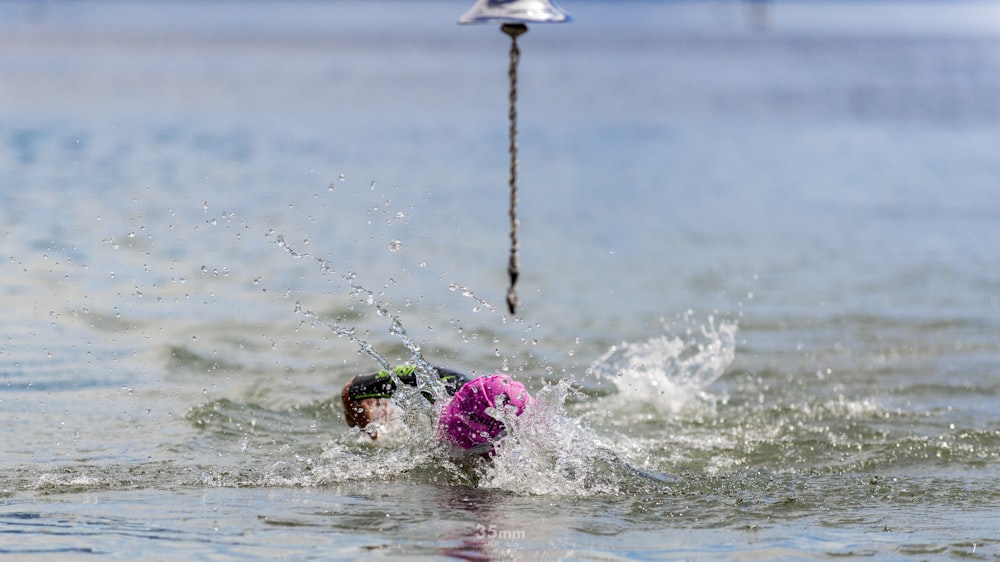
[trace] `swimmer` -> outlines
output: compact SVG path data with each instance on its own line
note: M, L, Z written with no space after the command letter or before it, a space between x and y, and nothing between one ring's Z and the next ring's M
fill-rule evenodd
M523 385L505 375L497 374L470 379L467 375L442 367L433 367L435 372L452 398L444 407L439 418L438 433L441 438L468 453L490 454L493 450L493 444L507 432L503 422L490 415L490 409L513 408L515 415L520 416L533 400ZM346 383L341 394L348 426L364 429L373 440L378 440L378 428L401 416L401 411L391 399L397 388L396 380L411 386L417 386L416 368L412 364L395 367L392 372L385 370L372 374L355 376ZM433 397L424 391L424 397L433 402Z

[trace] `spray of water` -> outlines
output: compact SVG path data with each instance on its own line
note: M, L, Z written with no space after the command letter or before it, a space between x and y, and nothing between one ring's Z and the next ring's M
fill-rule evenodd
M566 495L570 496L629 494L650 486L670 487L669 466L634 466L627 463L645 456L632 450L643 447L642 442L631 437L631 426L642 421L659 424L668 416L701 415L715 403L707 388L723 374L735 356L736 323L711 319L698 327L688 314L683 335L663 335L639 342L625 342L612 348L596 360L587 371L588 376L612 384L618 392L599 398L589 398L580 392L571 378L545 387L538 393L534 407L519 418L504 412L497 412L509 429L507 437L498 444L496 457L478 468L479 485L523 494ZM570 397L579 404L580 415L568 415L566 404Z
M631 424L640 423L632 414L640 410L656 424L664 424L666 415L683 416L691 404L682 404L685 399L696 405L709 403L706 387L720 376L733 357L735 325L711 321L683 336L660 336L641 342L624 342L599 358L588 371L588 376L611 380L619 392L603 397L589 396L572 376L531 391L536 401L520 416L502 407L490 413L505 423L506 435L495 443L495 454L488 456L462 454L440 440L437 431L438 408L443 407L448 398L429 404L416 389L401 384L395 398L400 413L392 427L383 428L376 442L356 430L343 429L316 452L295 453L293 458L286 452L266 465L248 466L234 472L213 473L211 482L220 485L278 485L311 486L353 481L399 481L430 482L504 491L517 494L571 497L641 494L645 491L672 488L679 480L664 475L672 472L670 461L661 454L649 455L649 447L657 447L631 432ZM346 327L319 318L312 312L299 310L301 314L366 348L365 342ZM648 388L673 388L673 392L648 396ZM339 400L315 406L328 410ZM240 411L228 411L223 418L238 416Z
M375 293L359 284L355 272L339 275L349 285L351 295L359 298L366 304L374 308L378 316L390 318L389 333L397 337L411 354L409 361L416 366L417 393L427 393L437 400L444 399L447 395L445 387L434 373L434 368L422 355L420 346L409 336L398 315L392 314L387 304L379 299ZM301 304L296 301L295 312L304 316L313 322L325 326L338 336L346 338L359 346L362 352L377 362L381 368L391 372L392 365L384 356L377 352L370 343L357 336L353 327L346 326L337 321L327 321L312 311L302 309ZM337 274L336 270L328 261L321 257L299 252L288 243L282 234L270 230L266 236L275 238L275 243L288 254L297 259L312 259L325 274ZM404 386L397 380L397 386Z
M593 434L581 421L566 415L564 404L567 397L575 392L569 381L562 381L556 384L547 386L537 393L535 404L519 417L505 411L497 412L496 417L502 419L508 429L507 435L496 445L496 453L492 460L476 466L479 487L509 491L520 494L573 496L622 493L625 482L621 469L627 467L617 459L612 452L599 446Z
M441 441L436 430L439 411L450 399L430 364L422 356L420 347L408 334L401 321L377 295L360 285L354 274L340 275L357 298L389 320L389 330L411 353L410 361L417 366L418 382L417 389L401 384L393 400L400 410L373 442L366 434L347 430L327 444L316 463L310 466L307 474L292 470L288 464L279 463L266 474L271 484L288 480L299 485L361 480L419 477L521 494L571 496L632 493L645 485L666 486L669 481L658 472L669 471L669 467L645 466L637 470L621 459L619 452L629 450L627 433L608 436L608 427L615 431L637 411L654 418L683 414L688 407L712 403L706 388L722 375L735 354L736 324L712 319L696 328L688 315L686 334L663 335L640 342L622 342L597 359L586 372L588 377L613 386L618 392L597 399L583 395L572 376L535 390L535 403L520 416L502 408L492 412L508 429L491 456L463 455ZM384 369L392 369L388 360L349 326L322 317L296 303L296 313L354 343ZM297 259L313 259L325 274L337 274L326 260L296 251L280 234L268 233L284 251ZM579 415L567 413L567 400L584 405ZM451 289L475 299L470 289L454 284ZM596 430L591 425L611 419L612 423ZM423 391L435 397L433 406L423 399ZM479 307L494 308L476 298Z
M729 321L719 321L710 316L705 324L696 327L689 313L682 320L685 325L683 336L669 333L638 342L624 342L611 348L591 365L587 373L601 381L610 382L618 391L603 400L602 407L628 417L629 412L665 416L682 415L697 407L712 404L715 398L707 392L708 387L722 376L735 357L737 323Z

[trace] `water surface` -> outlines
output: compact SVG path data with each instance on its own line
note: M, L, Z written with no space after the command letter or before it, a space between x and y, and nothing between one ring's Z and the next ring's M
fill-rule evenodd
M999 239L1000 12L993 2L774 2L764 28L737 2L567 2L574 24L534 27L521 40L520 94L522 311L514 318L503 307L507 250L506 37L494 29L453 24L467 7L450 2L52 2L9 2L0 7L0 248L4 338L0 346L0 552L28 559L350 559L406 556L469 559L655 559L996 558L1000 552L996 486L1000 465L1000 287L995 240ZM506 370L527 383L540 407L515 424L492 463L455 459L433 436L433 409L406 395L407 424L378 447L345 426L337 394L350 375L378 370L379 362L424 360L479 374Z

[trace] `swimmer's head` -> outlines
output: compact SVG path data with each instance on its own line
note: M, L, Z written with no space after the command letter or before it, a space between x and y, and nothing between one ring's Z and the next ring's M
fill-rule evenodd
M474 379L461 387L450 402L444 407L439 420L439 431L443 438L458 446L471 452L488 452L492 450L491 442L505 431L504 423L490 415L488 409L512 411L518 416L534 401L523 385L505 375L496 374Z

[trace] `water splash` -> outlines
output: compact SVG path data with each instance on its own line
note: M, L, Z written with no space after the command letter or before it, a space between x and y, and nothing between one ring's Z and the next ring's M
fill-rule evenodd
M459 292L463 297L472 299L478 303L472 308L473 312L478 312L483 308L485 308L491 312L496 312L496 307L487 301L479 297L469 288L458 283L454 282L449 285L449 290L453 292Z
M734 321L720 320L710 316L705 324L695 327L689 314L682 319L686 325L685 337L668 333L639 342L624 342L611 348L588 368L587 373L600 381L611 382L618 392L605 398L605 406L619 411L634 412L651 410L657 415L678 415L699 404L711 404L715 399L705 390L722 375L734 359L737 325Z
M264 472L268 481L320 484L355 480L408 478L429 479L527 495L583 496L624 494L655 485L661 491L668 481L662 475L633 468L619 457L613 440L598 434L587 425L587 417L568 414L567 399L588 402L571 376L535 391L536 402L520 417L503 410L494 413L507 427L506 435L496 443L496 453L490 458L462 454L441 441L436 432L440 409L450 398L434 373L434 367L422 357L420 346L408 335L399 317L374 293L360 285L354 273L338 274L327 260L297 251L280 234L268 233L285 252L298 259L313 259L325 274L336 274L349 284L351 294L389 321L389 330L411 353L411 362L417 366L418 384L416 389L400 384L393 399L400 411L374 442L360 431L348 430L325 445L317 463L310 465L307 474L282 461ZM587 374L611 381L619 389L616 395L596 400L600 410L624 411L638 404L653 408L660 414L678 412L682 405L703 397L705 388L720 377L734 357L736 325L711 319L694 335L690 328L688 337L663 336L638 343L623 343L596 360ZM391 370L390 362L350 326L324 318L296 303L295 312L356 344L384 369ZM454 282L448 288L476 301L476 307L494 311L495 307L479 298L468 288ZM429 391L435 398L433 406L423 399L421 391Z
M568 416L564 405L567 398L577 393L569 379L545 387L537 393L535 403L518 418L509 412L498 412L508 429L506 436L496 444L496 454L492 459L477 466L478 485L483 488L496 489L527 495L588 496L633 493L636 489L653 484L664 484L654 475L635 470L617 457L611 449L601 446L597 437L580 419Z
M499 413L509 430L507 436L497 444L495 458L477 468L478 486L522 494L576 496L634 494L652 489L663 491L672 487L675 480L660 471L669 470L662 462L648 464L648 451L642 439L631 437L636 424L647 423L659 427L670 417L702 416L714 408L715 398L706 390L724 374L735 357L736 322L709 319L697 327L689 314L684 317L684 335L666 334L638 342L622 342L600 357L586 370L587 375L611 384L618 392L602 397L588 397L581 391L572 377L544 387L536 394L536 403L520 417ZM572 415L566 410L569 400L575 404Z
M409 336L398 315L391 313L386 303L379 299L375 293L359 284L354 272L339 275L349 285L351 295L357 297L368 306L372 306L379 317L389 318L390 322L389 333L397 337L411 354L409 362L416 366L417 391L428 393L437 400L444 399L447 395L444 385L435 374L434 366L423 357L420 346ZM360 347L361 351L378 363L382 369L391 371L392 364L368 342L357 336L353 327L347 326L338 321L326 321L313 311L302 309L301 303L295 302L295 313L304 315L312 321L326 327L339 337L345 337ZM321 257L298 251L287 242L283 235L272 230L267 233L267 237L275 236L275 244L296 259L313 259L323 272L329 274L337 274L336 270L329 261ZM403 386L400 382L396 381L398 386Z
M351 295L375 310L377 316L389 319L389 333L397 338L410 353L409 363L416 367L417 387L410 387L397 380L397 391L393 394L394 415L378 429L379 439L374 441L362 431L346 429L340 437L326 444L318 464L310 469L309 483L326 483L378 477L389 478L415 470L454 466L449 460L447 448L438 440L436 428L440 407L450 399L444 384L438 377L434 366L423 357L420 345L411 338L398 315L391 313L388 304L358 282L356 273L338 274L330 262L320 257L300 252L290 245L281 234L271 231L267 237L274 236L276 244L295 259L313 259L324 273L339 275L349 286ZM296 302L295 312L328 329L336 335L357 344L363 353L377 362L381 368L392 372L392 366L387 358L378 352L373 345L358 335L353 326L348 326L337 320L326 319ZM269 473L269 478L280 480L290 473L287 462ZM431 403L425 399L426 394L434 398Z

